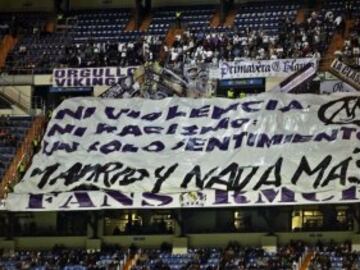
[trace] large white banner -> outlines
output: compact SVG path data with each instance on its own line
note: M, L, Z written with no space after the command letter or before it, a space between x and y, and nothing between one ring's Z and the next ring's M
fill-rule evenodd
M132 75L137 67L97 67L95 68L62 68L54 69L52 76L53 86L60 87L79 87L102 86L112 86L118 84L127 77Z
M301 69L307 64L312 64L317 70L318 64L318 60L314 58L305 58L301 59L289 59L267 60L243 60L231 62L220 62L219 67L211 70L210 73L210 79L232 79L245 78L268 77L287 77L292 74Z
M139 98L118 100L90 98L77 98L65 100L54 112L41 145L41 150L34 158L31 166L20 183L15 186L13 195L58 193L84 189L94 189L118 191L129 193L159 192L169 194L205 190L217 190L260 193L270 189L277 193L286 188L297 195L296 203L306 203L300 195L304 193L319 194L338 194L329 198L328 202L341 202L341 192L355 186L357 192L360 179L359 171L360 165L360 123L359 114L360 95L334 95L328 96L277 94L264 93L260 95L237 100L216 98L205 99L168 98L161 100L148 100ZM15 207L15 201L10 205Z

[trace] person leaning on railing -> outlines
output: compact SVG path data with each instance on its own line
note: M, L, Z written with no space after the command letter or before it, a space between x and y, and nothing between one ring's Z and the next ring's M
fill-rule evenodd
M35 155L39 150L40 145L39 141L37 137L36 137L32 140L33 152Z

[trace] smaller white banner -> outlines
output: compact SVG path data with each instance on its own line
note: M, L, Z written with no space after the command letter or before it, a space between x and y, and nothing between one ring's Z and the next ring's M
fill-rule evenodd
M220 62L219 67L214 70L210 70L210 75L211 79L232 79L245 78L268 77L287 77L295 72L300 70L306 65L310 63L317 69L318 65L318 60L314 58L304 58L302 59L292 59L270 60L245 60L229 62Z
M342 81L338 80L331 80L327 81L322 81L320 85L320 93L323 94L341 93L346 92L358 92L355 88L348 84Z
M118 84L128 76L132 75L137 67L99 67L95 68L64 68L54 69L52 77L53 82L53 86L62 87L79 87L102 86L112 86Z
M310 65L306 66L302 69L291 75L283 81L277 86L270 91L276 92L274 91L289 93L297 87L301 85L306 83L308 79L313 78L313 77L316 73L316 69L313 65Z
M358 89L360 89L360 72L357 71L353 69L337 59L335 59L331 65L331 67L332 71L336 73L339 77L345 80L345 81Z

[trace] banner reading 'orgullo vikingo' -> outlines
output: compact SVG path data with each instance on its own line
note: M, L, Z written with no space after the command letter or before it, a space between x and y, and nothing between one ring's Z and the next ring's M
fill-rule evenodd
M127 77L133 74L134 70L138 67L98 67L94 68L62 68L54 69L52 76L53 86L58 87L80 87L103 86L112 86L119 83Z
M221 206L257 205L355 202L359 200L360 161L360 95L333 95L329 96L274 94L265 93L257 96L236 100L215 98L201 99L169 98L157 101L136 98L119 100L88 98L78 98L66 100L58 107L50 121L39 152L21 182L17 184L8 198L6 207L11 210L30 209L61 209L61 205L71 202L80 209L87 209L79 204L81 200L96 208L119 207L118 199L128 197L128 206L141 208L143 204L161 200L158 196L164 196L173 202L161 206L168 207L186 207L179 198L200 192L204 206L215 207L220 199L219 194L226 194L228 201L223 199ZM89 188L103 191L70 192Z

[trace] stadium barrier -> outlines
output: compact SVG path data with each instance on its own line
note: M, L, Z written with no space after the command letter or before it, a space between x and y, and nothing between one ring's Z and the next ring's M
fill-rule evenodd
M32 143L35 138L40 138L45 130L46 122L46 118L43 116L38 116L34 118L31 128L28 131L21 145L17 150L16 154L12 161L3 178L0 184L0 198L5 198L7 193L10 191L12 185L18 181L20 177L18 170L18 168L21 163L27 168L31 161L34 151Z

